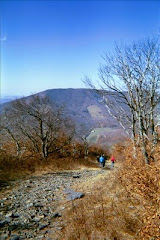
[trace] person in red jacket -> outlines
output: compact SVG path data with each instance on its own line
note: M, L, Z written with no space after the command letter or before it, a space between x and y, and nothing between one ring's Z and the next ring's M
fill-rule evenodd
M111 161L111 166L113 169L115 161L115 158L112 154Z

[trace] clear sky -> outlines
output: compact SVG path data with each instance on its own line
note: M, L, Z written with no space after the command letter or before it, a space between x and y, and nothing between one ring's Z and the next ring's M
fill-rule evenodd
M123 1L117 0L96 1L88 0L75 1L73 0L68 1L40 0L14 1L16 0L0 0L1 18L1 31L0 35L1 53L1 95L27 95L49 89L58 88L85 88L82 80L85 74L94 79L97 75L97 70L101 61L101 56L103 52L112 51L115 41L129 43L145 37L160 34L160 0L144 0L146 1L136 0L132 1L128 0Z

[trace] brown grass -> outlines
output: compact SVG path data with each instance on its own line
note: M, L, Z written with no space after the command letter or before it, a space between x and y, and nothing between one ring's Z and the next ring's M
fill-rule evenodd
M142 223L137 235L137 239L160 239L160 181L160 159L155 157L153 163L152 158L149 165L144 164L143 158L139 152L137 154L137 158L130 157L129 151L126 151L127 160L124 165L124 167L120 174L119 179L122 185L125 189L129 197L140 206L139 215L140 213L139 219ZM158 151L160 151L160 145L157 145L157 148L155 152L156 157Z
M40 153L35 153L33 146L31 146L29 142L27 142L23 151L19 152L19 156L17 156L17 152L16 145L11 141L5 141L1 144L0 155L0 186L3 181L7 181L13 179L22 177L28 174L40 174L44 172L57 171L69 170L78 169L82 167L96 167L96 156L103 152L101 148L97 146L93 146L87 147L88 154L86 157L86 147L84 143L74 142L66 144L62 147L60 147L65 139L59 139L59 142L55 143L58 145L53 149L54 153L50 154L47 158L43 159Z
M128 147L125 151L126 161L122 163L120 168L106 173L106 177L102 178L99 177L91 181L79 185L78 190L86 193L86 196L82 199L71 203L71 206L66 213L63 219L67 219L60 239L67 240L73 240L77 239L86 240L100 240L104 239L111 240L123 240L121 239L130 240L156 240L160 239L160 211L160 164L159 160L146 166L139 151L137 158L133 158L132 149Z
M58 239L69 240L126 240L156 240L160 239L160 169L160 145L157 145L154 151L154 163L152 159L150 165L144 164L144 160L140 151L137 151L137 157L133 157L134 153L133 148L129 142L128 147L118 145L114 149L114 154L116 158L115 170L106 171L106 175L99 176L84 182L77 186L77 190L85 192L85 197L67 204L66 211L63 215L64 226L61 235ZM10 158L3 153L1 153L1 163L4 171L9 171L9 169L18 169L22 170L39 171L67 170L84 167L95 167L96 159L80 158L75 159L75 158L59 156L51 156L44 161L33 158L18 161L16 158Z
M103 239L133 239L132 235L136 233L135 228L136 230L138 225L139 227L139 223L132 214L128 214L128 208L123 204L116 201L112 189L108 189L106 193L106 187L100 187L98 188L94 187L89 195L84 198L80 200L78 204L73 205L64 218L67 219L67 225L64 229L62 239L66 240L71 239L96 239L94 240ZM102 186L108 179L101 179Z
M82 167L96 167L96 158L85 158L83 157L75 158L71 156L69 157L63 157L62 155L58 154L53 154L44 160L39 154L35 155L27 156L19 158L15 156L8 154L4 151L0 150L0 182L16 179L25 176L29 174L41 174L45 172L58 171L69 170L78 169Z

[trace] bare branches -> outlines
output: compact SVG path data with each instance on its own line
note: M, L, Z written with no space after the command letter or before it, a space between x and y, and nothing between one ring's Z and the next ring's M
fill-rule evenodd
M72 122L67 120L64 116L64 112L62 107L58 107L46 97L37 95L35 95L28 98L23 98L15 101L6 109L4 113L3 120L2 129L9 134L16 143L22 143L26 146L29 146L29 150L33 152L40 153L45 158L51 153L55 151L62 146L69 143L73 137L75 130ZM60 139L64 138L65 135L65 140L62 142Z
M155 134L155 115L156 107L160 99L160 48L159 39L153 39L146 39L142 41L137 42L130 45L120 44L122 45L116 45L112 56L104 53L103 59L103 63L100 67L99 72L100 83L100 87L102 90L106 90L108 95L113 95L116 99L120 100L128 106L130 111L130 115L132 120L131 123L134 140L136 143L135 139L136 135L140 135L140 140L146 161L148 161L146 146L148 139L152 139L155 143L156 132ZM90 85L93 89L94 88L91 80L86 81L86 85Z

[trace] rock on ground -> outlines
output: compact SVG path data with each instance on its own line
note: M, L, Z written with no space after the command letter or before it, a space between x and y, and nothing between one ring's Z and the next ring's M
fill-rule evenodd
M105 170L101 170L83 170L78 172L72 171L51 173L45 174L41 176L36 176L23 180L19 180L15 182L10 190L6 188L5 195L0 193L3 197L0 201L0 240L7 239L13 240L24 239L49 239L50 234L52 234L58 230L62 229L61 217L65 208L61 203L64 198L66 198L66 192L67 194L67 200L72 200L83 197L85 193L75 192L71 187L74 183L78 182L82 182L87 180L98 175L106 172Z

